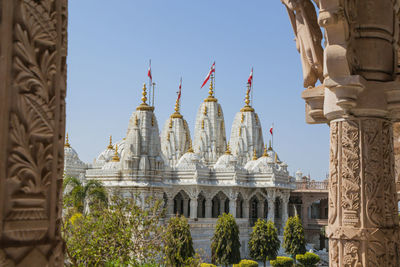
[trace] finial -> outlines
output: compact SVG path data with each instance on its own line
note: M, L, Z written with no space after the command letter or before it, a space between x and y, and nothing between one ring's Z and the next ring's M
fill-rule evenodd
M66 138L64 147L68 147L69 149L70 146L68 133L66 133Z
M116 143L115 149L115 153L113 157L112 156L112 161L115 162L119 162L120 160L119 156L118 155L118 146Z
M252 160L257 160L257 153L255 148L254 147L254 151Z
M264 157L268 157L269 156L267 152L267 147L265 144L264 151L264 152L262 156Z
M194 153L194 151L192 147L192 141L193 140L189 139L189 150L188 148L187 153Z
M245 99L245 106L241 109L242 113L243 111L247 111L254 112L254 109L249 105L250 103L250 86L248 83L247 88Z
M109 142L109 144L107 148L109 149L113 149L112 140L112 135L110 135Z
M179 95L176 100L175 109L174 108L175 112L169 117L174 118L183 118L183 117L180 113L180 100Z
M217 102L217 100L214 96L214 87L213 82L214 78L213 74L211 74L209 90L209 95L205 100L205 102Z
M271 150L269 151L273 150L271 144L271 140L269 140L269 145L268 150Z
M147 90L145 82L143 85L143 90L142 88L143 92L142 93L143 97L141 98L142 102L136 109L137 110L149 110L153 111L154 109L154 107L148 105L147 102Z
M228 141L225 154L230 155L231 155L230 146L229 142Z

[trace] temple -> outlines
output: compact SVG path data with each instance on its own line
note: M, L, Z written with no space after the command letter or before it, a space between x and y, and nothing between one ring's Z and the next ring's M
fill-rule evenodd
M109 143L92 164L83 164L67 140L65 147L65 174L79 177L85 180L100 180L112 195L117 193L128 197L133 194L139 194L144 198L151 196L164 201L167 217L181 214L189 218L195 248L202 248L210 256L210 244L217 217L223 213L231 213L236 219L240 228L242 256L248 256L248 241L252 226L259 217L274 221L281 235L288 216L298 215L311 217L312 204L302 208L302 195L298 184L307 180L299 171L294 178L289 175L287 164L281 160L277 152L270 146L264 145L261 122L255 110L251 105L249 96L250 88L247 88L244 106L238 110L233 121L229 141L227 141L223 110L214 94L213 81L211 79L208 96L200 104L196 118L192 143L191 134L187 123L180 111L180 100L177 99L174 111L165 123L160 135L154 108L147 103L147 89L144 83L142 102L133 112L129 121L126 137L115 142L110 138ZM318 250L323 247L318 241L320 230L327 222L324 220L316 225L308 238ZM327 204L327 188L322 197ZM291 201L291 191L295 193Z

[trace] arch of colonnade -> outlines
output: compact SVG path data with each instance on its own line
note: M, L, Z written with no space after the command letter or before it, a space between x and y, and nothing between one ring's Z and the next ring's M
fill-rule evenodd
M397 202L395 183L392 123L400 120L400 90L398 61L399 33L399 0L369 1L312 0L318 8L317 12L310 0L282 0L290 15L302 61L305 90L302 95L306 102L306 121L310 123L329 123L331 131L330 142L330 165L328 234L330 251L330 266L400 266L400 243ZM63 266L62 240L60 235L63 156L65 117L67 35L67 0L1 0L0 5L0 29L1 33L0 54L0 177L0 265L35 266ZM322 35L320 27L324 28L326 44L323 51L321 45ZM321 80L322 86L314 86L317 79ZM192 205L197 208L197 199L193 198ZM33 83L36 90L30 90ZM168 206L174 199L168 199ZM47 77L44 81L37 77ZM48 64L39 64L45 60Z

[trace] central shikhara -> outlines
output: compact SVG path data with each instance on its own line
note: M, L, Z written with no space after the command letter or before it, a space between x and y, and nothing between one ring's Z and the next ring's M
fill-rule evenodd
M113 144L110 137L110 144L95 160L92 165L88 166L81 162L67 141L65 151L65 170L67 175L79 176L83 179L101 181L110 192L117 192L128 197L137 193L144 199L151 196L165 201L167 216L182 214L190 219L195 247L201 247L209 254L209 245L216 219L220 214L229 212L236 218L241 230L242 256L248 253L247 244L252 223L259 217L274 221L281 233L289 214L289 199L290 193L295 187L295 178L290 176L285 163L281 161L271 146L264 146L262 128L258 115L250 104L248 88L245 100L245 104L235 116L232 126L229 143L226 139L223 110L215 97L211 79L209 95L200 105L196 118L193 145L187 122L180 113L178 99L175 107L175 111L166 122L160 136L158 125L153 106L147 104L147 90L144 84L142 102L133 113L130 118L126 137ZM299 213L292 204L290 214L293 215ZM301 175L296 175L297 180L302 179Z

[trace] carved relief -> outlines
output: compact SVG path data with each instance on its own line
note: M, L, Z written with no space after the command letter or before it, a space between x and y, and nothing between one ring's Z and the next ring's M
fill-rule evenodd
M343 209L343 225L349 225L356 226L359 222L360 194L360 165L359 152L360 154L359 145L359 129L357 123L352 121L342 121L342 154L341 175L342 179L341 184L341 205Z
M342 266L347 267L360 267L362 266L360 253L359 249L360 247L360 243L355 241L345 241L343 250L343 255Z
M338 190L338 135L338 122L332 122L330 126L330 167L329 190L329 217L328 219L330 224L334 224L336 220L337 216L337 212Z
M330 266L333 267L339 267L339 251L338 240L332 239L330 239L329 242L329 256Z
M62 265L63 261L62 243L60 234L62 189L65 120L66 71L67 39L67 0L20 0L10 2L6 5L0 1L0 10L7 9L7 21L1 21L2 30L13 37L7 44L10 48L8 56L1 54L1 58L8 58L1 64L9 64L10 68L9 72L3 71L7 68L2 66L2 77L8 77L9 83L2 90L7 91L11 100L10 108L4 116L8 118L8 129L0 129L8 136L7 162L3 184L3 207L0 211L4 221L1 229L2 247L6 247L9 240L18 241L19 246L13 245L14 252L7 256L13 259L18 256L18 264L36 262L41 262L33 256L40 251L28 248L32 241L39 245L45 245L47 248L41 248L42 258L48 265ZM1 250L0 257L1 266L7 255Z

